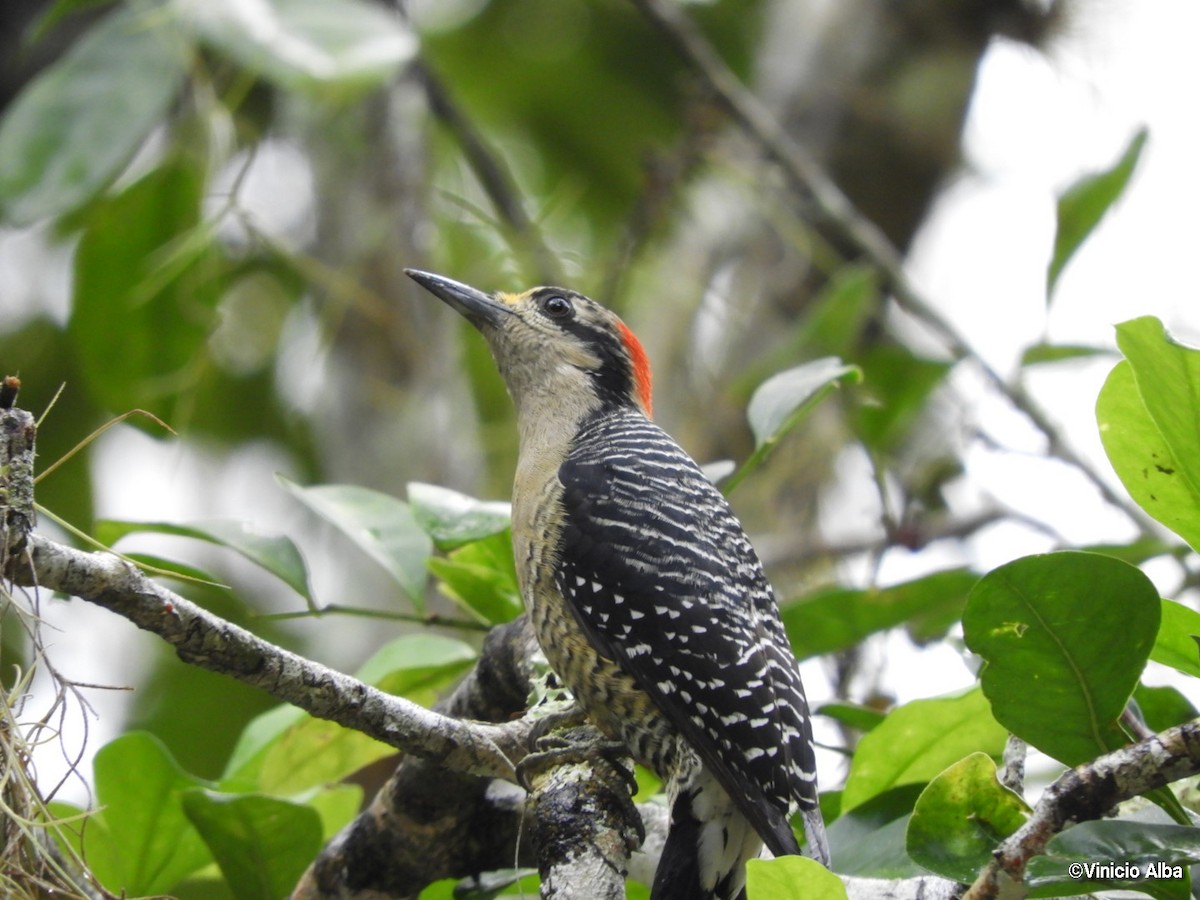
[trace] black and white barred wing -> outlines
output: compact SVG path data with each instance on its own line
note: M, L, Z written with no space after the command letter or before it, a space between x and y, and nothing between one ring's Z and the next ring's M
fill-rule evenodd
M759 560L720 493L670 437L640 415L600 417L584 427L559 473L564 489L565 524L561 543L560 587L585 632L604 656L617 661L649 695L712 771L775 853L798 852L786 815L793 802L810 811L816 807L815 770L808 712L799 674Z

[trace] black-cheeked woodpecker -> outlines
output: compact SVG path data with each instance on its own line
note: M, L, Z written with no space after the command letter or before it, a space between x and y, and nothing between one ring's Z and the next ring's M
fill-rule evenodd
M634 758L663 778L671 803L670 829L652 889L652 900L732 900L744 896L745 860L758 856L764 843L775 856L802 852L787 817L800 810L811 855L828 865L828 850L819 809L809 711L796 662L760 561L725 499L675 441L651 421L650 365L638 340L615 314L575 291L544 286L518 294L490 294L435 274L408 269L408 275L469 320L484 335L516 406L520 451L513 491L513 539L521 590L546 659L600 731L627 746Z

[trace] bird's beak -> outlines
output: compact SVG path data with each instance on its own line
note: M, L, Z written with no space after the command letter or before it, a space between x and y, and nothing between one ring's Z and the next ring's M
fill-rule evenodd
M485 325L498 326L505 316L513 313L508 306L491 295L467 285L442 276L414 269L406 268L405 273L423 287L461 314L477 327Z

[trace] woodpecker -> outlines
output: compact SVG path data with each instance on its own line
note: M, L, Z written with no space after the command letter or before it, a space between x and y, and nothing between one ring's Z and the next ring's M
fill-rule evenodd
M760 561L727 502L680 446L651 420L651 377L646 352L618 316L580 293L560 287L537 287L519 294L485 292L438 275L408 268L407 275L470 321L484 335L516 407L520 446L514 483L512 532L519 582L539 643L552 667L602 734L625 743L634 758L663 778L671 804L670 827L651 893L652 900L733 900L744 897L745 860L758 856L764 843L775 856L802 852L787 817L800 809L810 854L828 866L828 849L819 808L809 712L799 672Z

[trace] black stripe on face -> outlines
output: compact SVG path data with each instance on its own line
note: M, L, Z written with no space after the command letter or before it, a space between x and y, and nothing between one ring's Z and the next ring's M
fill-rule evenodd
M597 386L598 392L605 406L624 406L637 405L634 396L634 380L630 356L612 323L603 317L603 310L587 298L574 291L551 287L536 290L531 296L542 316L563 331L576 337L598 360L598 367L587 370ZM569 304L569 311L564 312L563 299Z

